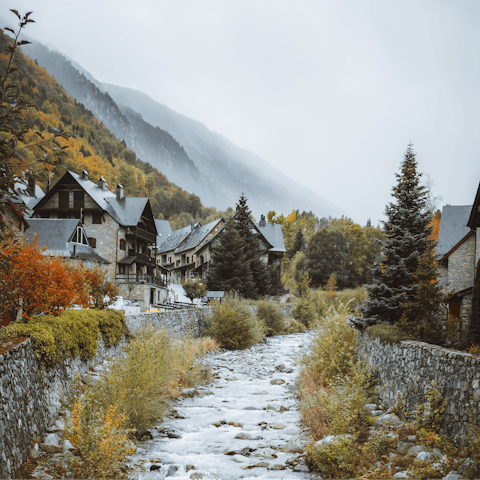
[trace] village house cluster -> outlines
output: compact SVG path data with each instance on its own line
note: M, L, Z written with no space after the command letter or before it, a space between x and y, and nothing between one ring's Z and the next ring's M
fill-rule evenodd
M122 297L139 302L141 310L168 302L168 284L194 280L205 280L210 265L212 250L220 241L225 220L221 218L205 225L195 223L173 232L168 221L155 219L148 197L125 197L122 185L117 185L115 193L111 192L102 176L97 184L89 180L88 171L83 171L81 175L69 171L46 193L30 179L27 186L18 183L17 191L18 199L4 199L10 206L8 220L29 238L36 236L38 244L46 249L44 253L85 262L90 266L98 266L107 272L109 280L115 282ZM286 252L281 225L266 223L264 215L259 222L251 224L258 240L263 261L270 266L278 265L282 256ZM26 208L23 212L17 205L23 202Z

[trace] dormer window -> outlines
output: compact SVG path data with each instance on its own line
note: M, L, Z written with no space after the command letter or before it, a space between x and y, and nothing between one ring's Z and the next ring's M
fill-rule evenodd
M85 245L89 245L89 243L86 236L84 231L83 228L78 226L77 228L76 226L76 230L72 237L71 242Z

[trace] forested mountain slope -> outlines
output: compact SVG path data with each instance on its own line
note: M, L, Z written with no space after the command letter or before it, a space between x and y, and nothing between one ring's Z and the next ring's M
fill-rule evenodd
M45 69L35 64L33 60L19 53L18 60L18 69L13 75L13 79L20 87L22 95L33 105L27 109L24 116L25 125L28 130L27 140L31 142L38 139L36 131L48 138L52 136L55 129L67 130L71 136L69 140L59 139L60 143L69 147L51 171L53 183L68 170L79 173L85 169L89 171L90 177L95 181L103 175L113 189L117 183L123 184L127 195L138 196L149 195L155 215L162 213L166 219L181 212L189 212L193 217L205 214L210 215L212 209L204 209L198 196L189 194L171 182L161 173L149 164L138 159L135 153L126 147L125 142L118 139L82 104L70 97L67 93ZM8 57L6 50L7 43L12 40L0 30L0 71L4 72ZM27 149L22 152L29 164L36 164L35 160L41 160L42 151ZM39 185L45 190L49 173L43 170L39 172ZM117 108L118 124L127 123L113 101L110 107L113 113ZM28 51L29 46L25 46L23 51Z

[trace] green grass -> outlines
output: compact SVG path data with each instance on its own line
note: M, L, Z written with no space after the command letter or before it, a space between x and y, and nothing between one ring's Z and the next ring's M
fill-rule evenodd
M395 325L374 325L367 328L365 332L369 337L374 338L378 338L382 344L390 343L397 343L401 341L413 340L417 340L417 339L405 333L399 326Z

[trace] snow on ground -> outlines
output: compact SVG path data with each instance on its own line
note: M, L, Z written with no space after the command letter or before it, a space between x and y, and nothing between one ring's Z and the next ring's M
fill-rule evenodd
M130 458L130 465L136 465L131 478L154 480L172 476L179 479L273 479L297 479L318 478L317 475L293 470L286 462L299 457L299 453L281 452L287 447L291 450L295 445L302 450L309 438L300 428L298 406L295 399L294 383L300 367L294 365L295 358L307 347L311 340L311 333L272 337L266 344L257 345L248 350L206 355L206 361L211 367L213 380L210 384L196 388L195 395L191 396L194 389L185 390L183 397L174 403L169 417L161 424L151 430L154 438L145 442ZM241 433L249 435L251 439L238 439L233 437ZM296 470L306 469L301 460ZM225 450L234 450L236 454L226 455ZM154 471L149 470L154 464L161 468ZM286 470L273 470L279 466L286 466ZM264 466L244 469L265 462ZM187 471L187 466L195 466L194 470ZM271 380L278 380L280 384L272 384ZM182 438L168 438L168 434ZM243 426L230 425L233 421Z

